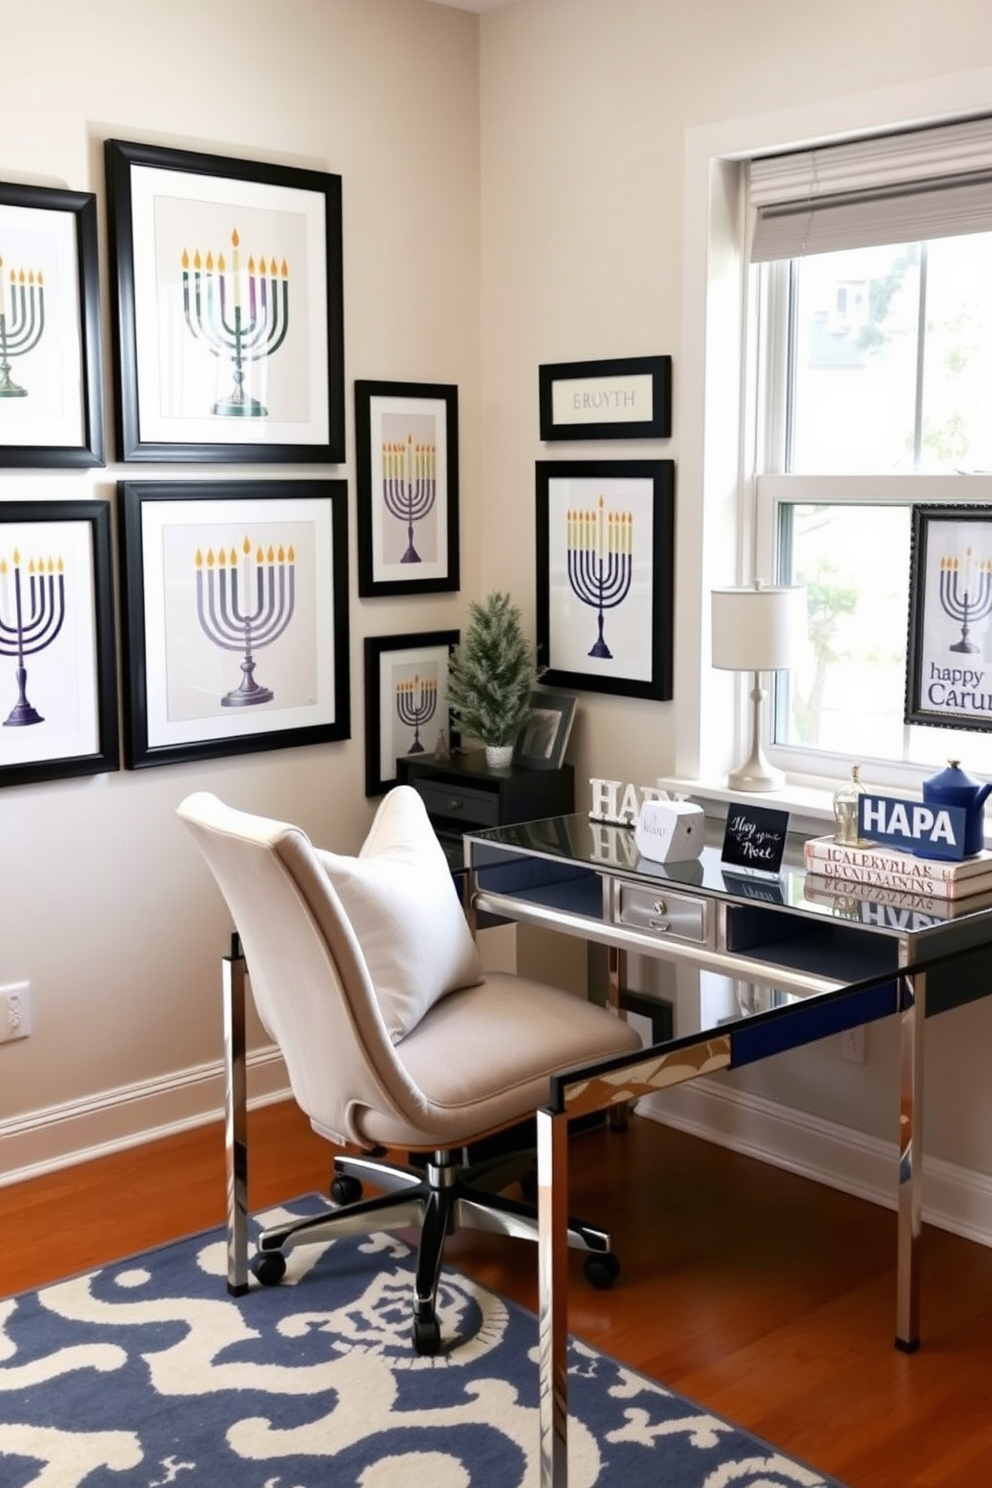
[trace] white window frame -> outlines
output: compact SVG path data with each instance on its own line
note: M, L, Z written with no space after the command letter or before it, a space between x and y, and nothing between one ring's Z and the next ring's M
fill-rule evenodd
M754 265L749 272L748 294L756 309L749 321L756 341L744 364L753 367L752 378L761 387L754 444L755 464L760 470L742 483L743 526L754 531L755 573L777 583L790 576L778 572L779 510L783 504L909 506L916 502L935 504L992 503L992 477L969 474L940 475L908 473L894 476L864 475L810 475L787 473L787 362L783 322L788 314L789 287L786 263ZM836 782L848 778L852 761L861 764L876 786L915 790L924 776L943 763L943 733L916 726L923 747L931 734L935 742L925 764L903 761L866 759L863 753L848 755L774 743L772 723L774 687L764 748L770 763L792 777L814 777ZM765 320L765 339L759 342L759 321ZM775 339L774 353L768 346Z
M679 642L678 695L682 704L674 715L674 778L719 790L747 738L747 679L715 671L710 664L709 592L715 587L749 581L756 573L759 515L753 482L755 430L754 393L762 368L746 376L754 345L755 296L748 293L747 230L743 182L744 162L759 155L853 136L944 122L986 112L992 92L992 67L930 80L928 90L929 114L921 116L919 91L912 87L894 87L856 98L810 104L765 115L692 127L686 131L685 164L681 445L679 456L678 590L676 596L676 632ZM824 772L828 760L805 760L817 772L794 775L780 801L787 806L789 793L820 812L836 781ZM941 482L927 478L927 500ZM960 478L952 477L956 499L961 499ZM922 772L907 766L910 779Z

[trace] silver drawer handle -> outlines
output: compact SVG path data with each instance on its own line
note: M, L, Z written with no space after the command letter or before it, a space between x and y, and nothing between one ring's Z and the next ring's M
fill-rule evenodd
M649 922L649 927L655 929L665 931L669 930L671 927L670 921L666 920L656 920L654 919Z
M462 810L464 802L456 798L450 798L447 804L447 810L450 812Z

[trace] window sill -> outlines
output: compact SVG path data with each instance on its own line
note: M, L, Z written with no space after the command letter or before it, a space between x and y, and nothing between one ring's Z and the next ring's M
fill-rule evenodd
M833 796L837 785L826 787L800 784L789 780L781 790L762 792L733 791L724 783L675 777L659 777L657 785L673 796L686 796L702 805L707 816L725 818L727 806L732 802L762 805L789 812L789 830L808 836L824 834L826 826L833 824Z
M759 793L731 791L725 783L676 777L659 777L656 785L673 796L688 797L702 805L706 816L725 820L727 805L733 802L763 805L789 812L789 830L804 836L822 836L833 826L833 800L836 784L823 786L787 780L784 789ZM985 849L992 848L992 830L987 823L984 834ZM920 799L919 791L910 793L897 792L905 799Z

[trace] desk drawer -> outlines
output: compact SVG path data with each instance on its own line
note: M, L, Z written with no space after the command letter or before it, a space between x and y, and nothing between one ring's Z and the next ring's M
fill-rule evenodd
M486 827L500 825L500 798L497 792L473 789L459 785L451 785L414 776L409 781L422 797L429 815L433 818L444 818L456 821L464 821L467 827Z
M712 907L710 901L677 892L670 892L665 885L648 886L620 881L617 885L614 906L614 920L628 926L703 944L709 941L709 916Z

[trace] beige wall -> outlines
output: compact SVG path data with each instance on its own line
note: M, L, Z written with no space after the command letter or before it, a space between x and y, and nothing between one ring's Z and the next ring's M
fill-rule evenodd
M118 479L348 477L351 527L352 738L349 742L0 790L0 984L30 978L34 996L34 1035L0 1047L0 1173L45 1160L49 1154L214 1106L219 1088L206 1078L221 1055L218 965L229 932L226 914L173 808L194 789L211 788L241 806L305 822L319 840L347 851L358 846L372 813L364 794L362 637L460 626L466 597L479 583L479 219L478 20L468 13L412 0L242 0L235 6L197 0L37 0L27 7L5 6L5 106L10 125L0 146L0 178L98 193L104 306L109 312L102 141L114 137L332 171L342 176L348 448L344 467L109 466L98 472L0 473L0 499L115 496ZM353 382L355 378L454 383L460 400L463 595L358 600L355 596ZM106 389L111 397L109 318L106 314ZM137 1098L123 1108L114 1093L124 1088Z
M465 600L495 586L510 588L533 618L534 459L556 456L669 455L677 461L676 701L662 705L582 694L573 740L578 781L593 773L647 781L684 763L699 678L705 522L714 537L721 522L703 449L704 335L719 354L722 325L704 320L705 223L699 224L701 142L712 136L716 153L987 107L992 99L992 25L986 0L944 0L938 28L925 0L699 0L692 5L623 0L521 0L481 17L414 0L286 0L280 5L101 0L85 5L40 0L17 11L7 53L21 60L5 84L6 147L0 147L0 177L103 192L101 141L109 135L324 168L343 175L349 454L343 472L352 483L351 382L357 377L450 381L461 389L463 594L447 598L352 602L354 739L345 744L0 792L0 981L32 978L37 1032L25 1043L0 1047L0 1135L16 1136L10 1168L75 1140L70 1131L24 1136L37 1114L77 1102L75 1129L101 1135L100 1112L121 1086L163 1087L116 1121L140 1129L150 1115L200 1108L220 1050L216 962L227 931L225 915L171 813L184 793L206 785L251 808L298 818L329 845L355 846L371 811L363 795L361 636L463 623ZM674 436L661 445L542 446L538 439L537 370L539 363L670 351L675 365ZM873 1028L866 1067L842 1066L827 1048L770 1064L745 1087L790 1106L891 1138L891 1039ZM992 1010L973 1008L936 1030L930 1072L933 1149L945 1160L992 1174L992 1160L979 1142L986 1080L975 1050L987 1046ZM120 466L92 475L0 475L2 497L113 493ZM183 480L191 471L152 466L137 475Z
M483 584L513 584L531 596L534 459L664 455L676 460L676 645L674 702L661 705L582 694L572 750L579 782L593 774L643 782L692 768L700 752L730 752L726 710L716 709L699 740L697 723L706 592L711 582L734 582L735 538L726 525L735 497L739 354L734 315L740 292L739 270L728 260L720 289L706 300L710 159L989 108L992 103L992 13L984 0L951 0L936 29L928 5L900 0L750 0L703 0L691 6L628 0L524 0L485 17L482 28L483 485L486 501ZM720 1084L744 1102L719 1114L729 1139L764 1151L786 1143L789 1124L810 1130L807 1153L835 1136L831 1123L856 1132L847 1153L854 1186L861 1133L872 1160L897 1137L896 1029L889 1023L869 1029L866 1065L843 1063L837 1039L774 1060ZM535 369L543 363L661 352L674 355L674 436L667 443L540 444ZM981 1138L992 1117L992 1095L980 1066L992 1034L992 1004L936 1021L928 1043L926 1150L943 1164L975 1170L973 1196L987 1221L992 1154ZM664 1099L680 1120L711 1119L685 1090ZM891 1198L891 1168L877 1166Z

